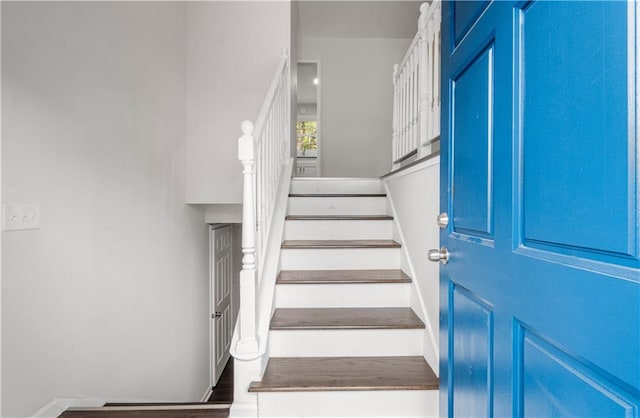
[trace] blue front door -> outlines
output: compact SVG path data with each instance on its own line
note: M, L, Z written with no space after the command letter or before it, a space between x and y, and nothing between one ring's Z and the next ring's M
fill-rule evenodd
M639 417L640 378L639 164L637 134L636 4L619 1L520 1L464 1L443 3L442 54L442 133L441 210L449 213L449 225L441 232L441 242L449 251L449 262L441 267L441 415L461 417Z

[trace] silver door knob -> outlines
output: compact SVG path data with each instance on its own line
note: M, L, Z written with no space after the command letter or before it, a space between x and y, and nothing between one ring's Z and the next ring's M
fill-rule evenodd
M448 225L449 221L448 214L445 212L441 212L437 217L437 222L438 226L442 229L445 229Z
M441 249L433 249L428 251L428 257L429 261L436 262L440 262L443 266L447 263L449 259L449 255L448 251L446 247L442 247Z

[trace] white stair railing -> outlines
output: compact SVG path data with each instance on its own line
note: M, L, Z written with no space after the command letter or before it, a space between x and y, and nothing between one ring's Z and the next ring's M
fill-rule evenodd
M243 167L243 192L242 269L240 275L240 309L237 328L232 347L232 353L237 360L253 360L261 356L259 345L260 339L257 316L259 299L258 293L262 278L269 238L280 184L285 173L283 169L290 161L290 143L291 123L290 100L290 65L288 53L285 51L255 124L246 120L241 124L242 135L238 142L238 155Z
M392 162L393 168L399 167L401 163L416 155L416 159L431 153L431 144L440 134L440 54L441 0L434 0L431 4L423 3L420 8L419 29L400 65L395 65L393 74L394 94L392 144Z

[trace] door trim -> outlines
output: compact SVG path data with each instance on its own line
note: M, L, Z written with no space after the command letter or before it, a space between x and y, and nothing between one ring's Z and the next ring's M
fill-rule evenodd
M214 360L215 356L215 334L214 330L216 325L216 320L213 316L215 309L215 297L214 293L215 289L214 283L215 277L214 254L215 248L214 235L214 231L220 229L227 227L232 227L231 236L233 240L233 225L228 223L225 224L210 224L209 227L209 310L208 315L209 327L209 385L211 389L217 384L216 377L216 365ZM231 263L233 267L233 241L231 245ZM230 297L233 302L233 285L230 290L232 293Z
M321 152L322 154L321 137L322 126L321 117L321 96L322 84L321 59L298 59L296 66L296 73L297 71L297 64L316 64L316 74L319 81L318 85L316 87L317 102L316 109L316 119L317 123L316 140L317 144L316 171L316 177L321 177ZM296 126L298 118L296 108Z

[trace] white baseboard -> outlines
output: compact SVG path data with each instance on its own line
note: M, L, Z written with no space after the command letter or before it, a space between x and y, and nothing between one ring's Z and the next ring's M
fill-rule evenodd
M82 398L55 398L30 416L29 418L56 418L69 408L88 407L99 407L105 405L105 400L100 399Z
M213 392L213 387L209 386L208 388L201 399L200 402L205 402L209 399ZM232 359L231 361L233 361Z

